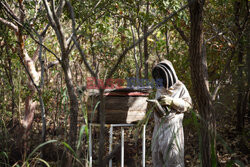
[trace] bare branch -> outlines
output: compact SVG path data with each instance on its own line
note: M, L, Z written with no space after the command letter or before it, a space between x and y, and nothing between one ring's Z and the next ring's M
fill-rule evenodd
M76 31L77 32L83 23L88 19L94 15L95 15L95 12L91 12L91 14L87 15L77 27L76 29L75 27ZM67 42L67 48L70 48L71 43L73 39L73 32L69 37L66 42ZM101 1L101 0L94 6L94 8L90 10L93 11L97 8ZM102 14L97 17L96 16L96 20L97 20L105 14L105 12L102 13ZM109 3L107 3L100 9L104 8L110 4L111 1L109 1Z
M39 91L39 87L38 86L35 82L30 72L29 71L28 67L26 66L22 57L20 54L18 54L21 62L25 69L25 70L27 73L32 83L37 91Z
M46 70L60 63L58 62L60 61L52 61L54 62L50 62L47 67L45 67Z
M73 43L71 46L71 43L73 39L73 33L72 33L69 38L68 38L66 42L67 44L67 48L71 48L75 45ZM75 27L76 31L77 32L81 26L84 22L84 21L78 25L76 29ZM97 20L105 14L105 12L101 14L97 17L96 16L96 20Z
M134 54L133 54L136 67L136 77L138 80L139 76L139 67L138 60L136 54L136 49L134 46ZM131 22L131 29L133 40L133 44L135 41L135 37L132 24Z
M45 49L46 50L56 57L57 60L60 61L61 61L59 57L52 51L44 45L42 44L36 39L35 38L32 33L32 31L33 31L35 30L31 28L31 26L29 27L23 26L23 24L19 22L19 20L16 16L11 14L12 13L9 13L10 15L18 25L19 26L25 29L26 31L35 42L40 45L44 47ZM17 26L10 22L8 22L8 21L3 19L3 18L0 17L0 22L2 22L7 21L6 24L7 23L12 25L10 26L14 26L11 28L14 28L14 31L17 32L19 31L17 30L19 30ZM44 29L41 34L42 37L44 37L50 25L49 23ZM58 11L60 11L60 8L58 8ZM58 12L58 15L60 15L60 12Z
M19 9L20 15L19 19L20 23L24 24L22 23L24 23L25 13L24 9L23 2L22 0L18 0L19 4Z
M56 59L60 62L61 61L59 57L52 51L47 47L41 43L33 36L32 31L33 31L35 30L30 27L28 28L24 26L23 27L29 35L35 42L43 47L43 48L54 56L55 56ZM41 37L42 35L44 33L41 33Z
M59 42L63 52L65 53L68 48L67 47L67 46L64 34L63 29L59 20L56 14L55 9L55 2L56 1L52 0L52 11L54 22L55 20L56 30L54 27L54 29L56 32ZM60 2L60 6L65 6L62 4L66 1L62 0Z
M42 125L42 141L45 142L46 138L46 120L44 103L42 94L42 90L44 85L44 61L42 57L42 45L41 45L37 48L39 48L39 56L38 56L40 64L41 70L41 74L40 78L39 89L37 89L39 97L40 105L41 109ZM35 32L39 39L39 43L43 44L42 43L43 41L43 37L41 35L40 36L36 30Z
M93 77L97 77L93 70L92 69L87 61L86 56L81 48L79 43L78 43L76 35L75 22L75 18L73 8L69 1L67 1L67 5L69 9L71 18L72 20L72 26L73 36L73 40L80 53L80 54L82 57L84 63L87 69L91 74Z
M68 48L67 53L70 53L74 47L75 45L74 41L71 46L69 42L69 44L67 48ZM76 40L78 41L82 36L83 35L79 35ZM71 38L72 40L73 38L73 33Z
M9 4L4 1L0 1L1 4L4 8L6 12L10 15L16 20L18 20L18 18L15 14L11 9L9 5L7 5Z
M30 23L32 26L36 20L38 15L37 16L39 9L40 11L39 7L41 2L41 0L38 0L38 3L36 0L35 5L36 3L35 8L35 13L33 18ZM40 6L40 8L41 8L41 7Z
M175 22L175 20L171 20L172 23L174 27L180 35L187 45L189 45L189 40L182 29L179 28Z
M63 6L64 8L65 3L60 3L59 7L57 9L56 14L59 19L60 17L62 12ZM42 31L40 35L43 37L44 37L47 31L51 24L50 25L50 21L45 27L43 31Z
M60 47L64 55L65 52L66 54L67 47L64 35L63 34L62 28L59 21L54 9L55 9L54 0L52 3L52 11L49 5L47 0L43 0L47 13L49 20L53 29L54 29L57 36L58 42L59 40ZM64 6L63 3L65 2L62 0L60 2L60 6Z
M224 35L226 33L224 32L219 32L215 34L215 35L204 41L206 43L210 41L218 36Z
M44 45L41 43L36 39L35 38L31 33L27 31L32 39L38 44L45 48L45 50L46 50L52 54L54 57L55 55L55 57L60 63L61 60L56 54Z
M43 0L47 13L48 17L49 20L51 25L53 26L51 27L55 27L55 21L54 21L52 12L47 1L48 0Z
M13 23L6 20L0 17L0 22L1 22L16 32L18 32L18 27L14 24Z
M214 101L216 98L218 92L221 86L222 81L225 77L226 73L230 66L230 64L235 52L235 49L233 49L233 50L230 57L228 57L228 59L224 68L221 74L219 79L218 84L214 90L213 94L212 95L212 100Z
M219 31L214 24L209 26L211 27L211 31L212 30L216 33L215 37L218 36L222 36L225 41L227 41L228 44L231 45L233 44L232 40L223 34L226 34L224 33ZM205 41L207 42L212 39L213 39L213 37L207 40Z
M246 28L249 21L249 9L248 2L250 2L246 0L245 2L246 4L245 3L246 7L246 14L244 18L244 20L242 25L243 33L245 28Z
M3 10L5 11L8 17L10 16L14 21L15 23L16 21L17 27L19 26L22 26L22 24L20 20L13 12L8 5L9 4L7 4L4 2L0 1L0 2L4 8Z

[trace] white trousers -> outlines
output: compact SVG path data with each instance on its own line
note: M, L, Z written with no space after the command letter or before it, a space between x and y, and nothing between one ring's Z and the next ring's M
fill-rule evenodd
M153 166L156 167L184 167L184 136L182 122L183 118L183 114L179 114L174 116L175 117L169 120L163 118L159 119L156 119L153 135L152 144L152 156Z

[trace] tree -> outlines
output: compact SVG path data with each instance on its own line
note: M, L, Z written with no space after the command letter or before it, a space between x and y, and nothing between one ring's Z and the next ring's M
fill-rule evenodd
M65 76L65 80L68 93L70 101L70 124L69 139L69 143L74 150L77 137L77 125L78 119L77 121L79 108L78 101L76 92L72 79L72 74L70 69L69 60L70 62L69 57L72 47L71 45L72 39L71 35L67 40L60 19L56 13L55 8L55 1L52 1L51 4L52 7L50 7L48 2L47 0L43 0L44 5L46 9L47 15L49 22L54 30L56 34L58 42L59 42L61 58L59 58L59 62L61 65ZM62 10L65 4L65 0L63 0L59 2L59 9Z
M248 3L247 1L235 1L234 3L235 21L234 19L236 30L235 34L238 45L237 46L238 59L237 84L238 93L237 106L237 124L236 128L240 131L242 131L244 127L244 122L245 122L244 118L246 113L248 95L248 91L244 84L243 78L244 56L245 47L244 47L246 39L244 39L244 35L245 33L249 14Z
M20 60L20 61L24 66L26 74L29 79L27 85L30 91L25 100L25 109L24 118L21 122L21 123L23 127L24 134L23 132L24 144L24 158L26 157L27 149L27 142L28 134L32 124L34 118L34 114L37 103L34 99L34 95L36 91L38 91L42 108L44 109L42 96L41 93L40 88L38 88L40 77L36 68L35 63L39 55L40 59L41 57L41 48L39 53L38 51L41 45L38 45L37 50L33 56L32 58L31 58L26 49L25 42L26 36L24 32L25 32L24 26L25 20L25 10L24 5L22 0L18 0L19 10L19 16L16 14L14 12L8 4L4 1L1 2L1 6L2 6L4 11L7 13L7 17L11 18L15 21L11 21L11 19L7 20L3 18L0 17L0 21L12 30L13 30L16 36L18 43L18 49L19 47L18 53ZM45 133L43 130L43 139L45 139ZM7 48L8 50L8 46L6 46ZM44 111L43 109L42 114Z
M147 21L145 18L144 23L143 27L144 25L143 32L145 37L144 42L144 69L145 67L144 72L144 78L148 79L148 60L149 56L148 49L148 40L146 35L144 34L147 34L148 28ZM150 3L148 0L146 3L146 18L148 18L149 14L149 9Z
M214 111L212 104L212 100L210 94L206 76L207 66L204 66L203 61L204 63L203 42L204 41L203 34L203 21L204 13L203 8L206 0L198 1L200 0L195 0L190 6L189 11L190 9L190 18L191 26L190 39L189 50L191 73L192 83L195 95L197 100L198 110L201 116L201 135L202 141L201 152L202 166L209 167L216 165L216 125ZM191 0L188 1L191 2Z

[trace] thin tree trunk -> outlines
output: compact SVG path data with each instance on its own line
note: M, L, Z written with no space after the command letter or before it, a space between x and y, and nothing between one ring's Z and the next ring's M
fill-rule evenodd
M96 64L96 59L95 50L93 45L94 43L93 42L93 38L92 40L93 36L92 32L91 32L90 37L91 52L92 56L92 64L95 70L97 66L96 67L97 62ZM90 31L93 31L91 29L90 29Z
M9 78L10 76L9 80L10 78L11 92L11 96L12 102L11 107L12 115L12 119L14 119L14 115L15 103L15 90L13 80L13 78L12 74L13 76L12 69L12 62L10 56L9 58L9 54L8 57L9 71ZM14 124L14 121L13 122Z
M169 32L166 26L165 36L166 40L166 48L167 54L168 56L170 52L169 45Z
M11 108L12 114L13 126L14 124L14 117L15 101L15 89L13 81L13 77L12 66L11 56L9 51L9 47L7 43L6 42L5 40L6 46L5 45L7 57L8 64L7 62L8 66L8 73L6 68L6 73L8 77L9 83L11 87L11 101L12 99Z
M69 138L69 142L72 148L75 149L75 147L77 136L77 125L78 111L79 107L78 102L77 95L73 84L71 70L70 72L69 60L68 56L63 55L62 57L63 59L61 63L62 67L64 72L66 85L70 101L70 125Z
M0 91L0 104L2 104L4 103L4 98L5 100L4 95L4 91L5 93L4 87L5 89L4 84L3 78L4 79L2 76L3 76L3 73L0 69L0 86L2 89ZM0 55L2 57L3 53L2 49L4 48L1 48ZM0 59L0 63L1 67L3 63L3 61L4 60ZM3 105L0 105L0 110L1 110L5 109L3 107Z
M206 45L203 39L202 52L202 68L204 76L206 86L209 92L209 84L208 73L207 58L206 49Z
M141 43L138 44L139 54L140 60L139 67L140 65L139 77L141 77L142 76L141 71L141 70L143 66L143 59L142 48ZM137 13L138 23L138 27L136 26L138 40L140 37L140 31L141 23L139 18L140 6L140 0L137 5Z
M104 89L99 89L100 105L98 107L99 116L100 126L100 136L99 141L100 139L99 144L99 166L101 167L105 167L105 164L103 163L103 159L105 151L103 150L105 150L104 146L105 142L104 140L105 124L105 106L104 93Z
M248 25L246 36L248 37L247 40L247 47L246 45L247 49L247 76L248 80L247 78L248 82L247 84L248 86L248 92L250 92L250 37L249 39L250 33L250 29ZM247 106L248 114L248 118L250 118L250 97L248 97Z
M201 137L202 143L201 150L202 166L206 167L210 167L216 163L216 144L215 140L216 130L216 124L214 116L214 110L212 106L212 101L206 81L206 74L203 73L206 67L202 63L204 62L203 47L203 8L205 0L200 1L196 0L192 5L191 3L190 10L191 29L189 50L190 58L191 74L193 87L196 97L198 105L198 109L201 116Z
M139 70L140 68L138 63L138 59L136 53L136 47L134 47L134 52L133 56L134 54L134 58L136 69L136 81L138 81L139 77ZM135 43L135 37L132 24L131 22L131 30L133 39L133 43Z
M142 52L141 43L138 44L139 54L139 63L138 61L139 67L139 78L142 76L141 71L142 66L143 68L143 57ZM138 40L140 37L140 22L138 27L136 27Z
M237 89L238 93L237 106L237 123L236 128L240 131L242 131L244 127L244 98L244 90L243 71L243 58L244 52L243 33L245 24L244 21L241 25L240 16L241 11L242 13L243 8L241 7L243 1L236 1L234 2L235 20L235 25L237 29L236 36L237 34L237 40L239 41L238 48L238 64L237 81ZM247 14L246 13L246 18L248 18L248 5L246 10Z
M44 101L42 96L42 92L44 84L44 61L42 57L42 45L41 46L40 44L39 49L38 57L40 64L41 70L41 74L39 88L37 90L39 98L40 106L41 110L42 126L42 142L45 142L46 140L46 123L45 108ZM37 33L37 35L39 38L39 42L42 44L43 41L42 37ZM43 148L42 151L42 159L43 157L45 152L45 148Z
M146 33L147 35L148 28L147 21L145 21L144 24L144 29L143 31L145 37L144 40L144 78L147 79L148 79L148 60L149 56L148 49L148 43L147 36L145 36ZM147 5L146 9L147 7L146 15L148 15L149 11L149 1L147 1Z
M39 76L36 70L35 63L29 56L26 51L24 45L25 45L22 32L22 28L20 27L19 26L19 31L17 32L17 36L19 44L19 53L20 61L23 62L24 65L26 69L26 73L27 73L29 79L28 82L28 87L30 91L25 100L25 111L24 118L25 119L21 120L21 123L24 128L23 144L24 148L23 159L24 157L25 159L28 148L28 144L27 142L29 130L30 129L34 118L34 113L37 105L37 101L33 101L33 99L36 89L34 85L35 84L37 84L39 80ZM24 12L21 8L21 13Z
M244 89L243 78L243 71L242 67L243 61L243 45L242 41L239 42L238 53L238 66L237 81L237 89L238 93L237 102L237 129L240 131L244 130L243 129L243 116L244 118L243 111L243 103L242 105L243 99L243 93Z
M63 8L66 3L70 3L67 1L60 1L60 3L58 9L58 14L55 10L55 1L52 1L51 6L50 8L48 1L47 0L43 0L47 13L48 18L50 23L56 34L58 42L59 42L61 53L61 59L60 63L64 72L66 85L69 97L70 103L70 124L69 139L69 143L71 147L75 150L75 145L77 137L77 124L78 112L79 108L77 96L76 91L74 88L73 80L72 78L72 74L70 68L69 60L70 48L69 44L66 39L64 30L60 21L60 18L61 12ZM71 157L68 157L67 161L68 165L72 165Z

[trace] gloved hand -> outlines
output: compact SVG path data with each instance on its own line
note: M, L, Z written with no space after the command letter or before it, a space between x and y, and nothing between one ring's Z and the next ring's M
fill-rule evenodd
M162 114L165 114L164 107L163 109L158 100L154 99L147 99L147 102L153 103L154 105L154 109L157 113L158 112Z
M163 106L171 106L173 103L173 98L167 95L161 95L158 99L159 103Z
M159 115L157 116L161 117L168 114L170 110L169 110L168 106L164 105L166 106L162 106L159 102L158 100L154 99L149 99L146 101L154 104L154 111Z

